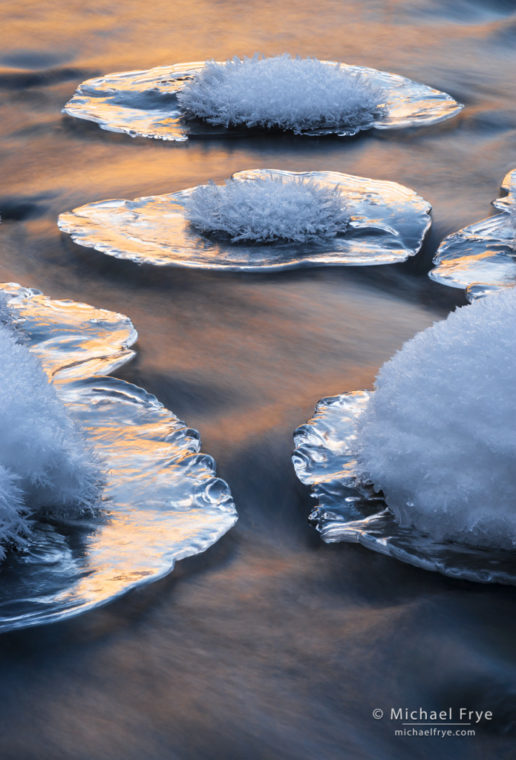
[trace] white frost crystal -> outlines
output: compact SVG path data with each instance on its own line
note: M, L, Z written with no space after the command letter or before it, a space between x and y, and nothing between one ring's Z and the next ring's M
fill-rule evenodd
M212 183L197 187L185 203L185 215L189 222L201 232L223 235L235 242L242 241L267 242L280 240L298 242L307 242L333 238L345 231L349 223L349 215L346 210L338 187L325 187L310 179L272 176L268 178L258 178L251 180L229 180L223 185L219 186Z
M410 340L378 373L375 391L365 412L359 417L357 427L361 476L383 492L389 508L402 526L417 528L439 540L458 540L472 545L510 548L516 545L516 348L516 290L507 290L484 298L458 310Z
M37 359L25 346L17 342L16 333L8 326L0 325L0 559L4 556L6 543L19 543L30 531L29 516L35 511L43 509L47 514L76 515L92 509L99 494L100 469L81 432L72 421Z
M335 130L372 124L375 119L383 114L385 97L381 88L373 85L359 72L351 71L337 63L329 64L312 58L302 59L284 55L273 57L234 58L223 63L211 61L184 86L177 96L181 108L187 115L202 119L214 125L230 126L239 125L273 128L300 133L324 129Z

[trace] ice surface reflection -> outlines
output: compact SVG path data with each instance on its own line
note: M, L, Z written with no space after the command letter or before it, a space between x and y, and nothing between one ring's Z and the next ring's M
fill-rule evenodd
M156 579L171 571L176 560L204 551L236 522L236 512L227 483L216 477L213 459L200 451L200 437L146 391L122 380L104 376L132 358L136 333L128 317L71 301L54 301L35 291L11 284L2 286L17 325L32 351L36 353L73 418L80 422L108 471L103 496L103 516L86 521L42 522L34 530L34 540L24 548L9 555L2 568L3 580L0 590L0 630L8 630L69 617L109 601L137 585Z
M452 287L466 289L467 296L470 301L499 289L514 286L516 282L516 168L505 175L501 187L508 194L504 197L493 201L493 205L500 213L464 228L446 237L439 247L434 258L435 266L428 275L437 282Z
M70 116L95 122L104 130L169 141L185 141L190 137L207 135L242 134L242 129L238 131L210 125L205 122L186 119L176 95L206 64L198 61L154 68L147 70L116 73L88 80L81 84L73 97L64 107L64 112ZM365 82L384 91L385 111L371 122L340 130L322 128L309 131L308 135L336 134L340 136L355 135L361 128L389 129L434 124L455 116L463 108L450 95L398 75L366 67L341 64L343 70L361 75ZM336 65L334 61L325 63Z
M168 195L144 197L133 200L108 200L85 205L60 215L58 223L61 230L70 234L75 242L114 257L161 266L179 266L193 268L250 271L270 271L320 265L357 265L386 264L404 261L418 252L430 224L430 205L411 189L397 183L371 179L335 172L323 171L299 173L267 169L258 169L235 173L232 179L244 181L281 177L287 182L305 178L328 188L337 188L341 194L343 206L349 214L349 230L327 241L299 243L283 242L253 244L232 242L199 233L188 221L185 214L185 203L196 188L192 188Z

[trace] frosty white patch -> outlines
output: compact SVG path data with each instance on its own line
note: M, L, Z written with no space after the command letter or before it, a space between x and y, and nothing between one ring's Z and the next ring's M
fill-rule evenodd
M74 517L81 516L94 510L99 499L102 469L79 425L73 420L48 379L39 361L26 345L18 341L16 331L8 325L0 323L0 561L4 557L6 545L20 546L31 538L33 521L37 512L43 510L50 516Z
M280 242L304 243L311 242L323 242L346 232L350 223L350 217L338 185L331 187L303 177L293 178L275 174L248 181L229 180L222 186L211 184L197 187L187 199L185 205L185 217L196 229L205 234L211 234L233 242L269 243Z
M269 58L234 58L224 63L207 62L204 68L191 79L177 95L180 107L187 116L202 119L213 125L257 127L290 131L296 134L353 133L372 126L386 114L384 91L363 73L337 63L329 65L316 59L293 58L285 55Z

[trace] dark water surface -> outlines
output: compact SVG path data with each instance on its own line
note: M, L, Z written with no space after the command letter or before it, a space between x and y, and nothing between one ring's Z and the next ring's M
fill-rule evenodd
M138 358L122 372L124 377L145 387L202 434L204 449L216 457L221 476L230 482L241 517L237 527L206 555L180 563L172 576L76 621L1 637L0 757L45 760L156 760L192 758L384 759L514 757L516 674L514 590L458 582L418 570L352 545L324 546L306 523L309 495L296 481L290 463L292 429L307 419L320 396L369 387L379 366L409 337L465 300L461 292L440 287L425 278L433 253L443 236L486 215L504 174L516 164L515 125L516 6L513 0L337 0L278 2L104 2L3 0L0 21L4 39L0 55L1 281L14 280L58 298L73 298L129 314L140 334ZM242 275L142 268L75 247L56 230L57 213L90 201L171 192L244 169L333 170L398 181L413 187L433 204L434 224L421 255L404 265L357 269L318 269L274 275ZM349 140L278 137L196 140L180 145L129 139L60 116L61 107L84 78L113 71L258 51L271 55L285 51L389 69L446 91L467 105L461 117L432 128L368 134ZM476 738L395 738L392 723L371 718L372 708L490 708L496 717L478 728Z

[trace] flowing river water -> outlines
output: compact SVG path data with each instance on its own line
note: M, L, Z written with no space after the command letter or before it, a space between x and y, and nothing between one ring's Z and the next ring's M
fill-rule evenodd
M504 174L516 165L515 126L516 13L513 0L293 0L238 3L233 0L93 2L6 0L0 5L0 25L4 38L0 55L0 280L36 287L55 298L70 298L129 314L139 333L138 356L118 374L146 388L202 435L203 449L215 457L220 475L230 483L240 515L236 528L205 554L178 564L173 574L106 607L66 623L4 635L0 641L1 684L0 753L2 760L160 760L193 758L403 760L513 757L516 674L514 590L459 582L416 569L352 545L325 546L307 523L310 495L295 479L290 460L293 429L307 419L319 397L371 386L379 366L412 335L466 302L463 293L434 284L426 276L435 248L445 235L488 214ZM221 181L236 171L261 167L294 170L331 170L397 181L414 188L432 204L434 222L421 254L403 265L362 268L323 268L274 274L234 274L140 267L74 245L56 229L57 214L89 201L172 192L210 180ZM208 58L222 59L258 51L271 56L285 51L390 70L446 91L466 106L461 116L440 125L404 131L370 132L351 139L268 136L194 139L178 145L111 134L59 113L82 80L105 73ZM389 708L493 710L493 720L479 723L474 737L395 737ZM372 719L375 707L385 710L384 720Z

